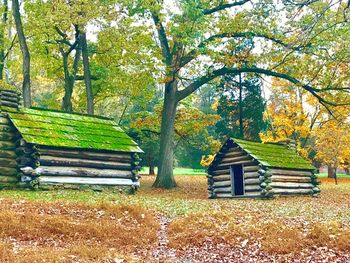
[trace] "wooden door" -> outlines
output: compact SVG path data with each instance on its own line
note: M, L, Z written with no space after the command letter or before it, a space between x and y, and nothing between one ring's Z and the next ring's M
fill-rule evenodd
M233 196L237 196L244 195L244 184L243 165L241 164L237 164L239 165L233 165L230 167L231 185L231 192Z

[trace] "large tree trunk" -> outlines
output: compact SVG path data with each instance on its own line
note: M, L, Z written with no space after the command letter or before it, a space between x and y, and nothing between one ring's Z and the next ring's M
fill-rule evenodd
M150 162L149 169L149 175L154 175L155 173L155 166L153 162L151 164Z
M82 52L83 63L84 71L84 80L86 88L87 104L87 113L93 115L94 113L94 94L93 94L91 78L90 63L89 58L87 45L86 34L84 31L81 31L80 36L80 41Z
M4 75L5 55L5 37L6 31L5 33L8 16L8 2L7 0L3 0L2 7L3 8L2 11L1 26L0 31L0 80L2 80L4 79Z
M330 165L328 167L328 178L331 178L335 180L335 184L337 185L338 183L337 172L337 168Z
M64 76L65 84L64 86L65 90L64 96L62 102L62 110L69 112L73 112L72 102L72 98L73 90L77 73L78 71L79 62L81 54L81 50L78 44L75 51L75 55L73 64L72 73L69 72L69 68L68 61L69 54L66 53L61 51L61 52L63 59Z
M335 177L335 169L331 166L329 164L328 169L328 178L330 178L334 179Z
M18 0L12 0L12 8L14 20L15 20L16 28L17 33L23 58L22 73L23 71L23 83L22 87L23 93L23 97L24 107L30 107L31 105L31 101L30 78L30 55L25 36L21 19L19 4Z
M155 166L156 164L154 155L151 153L147 155L147 162L149 166L149 175L155 175Z
M64 96L62 102L62 110L66 111L67 112L71 112L73 111L72 102L72 96L74 84L74 81L71 76L68 76L67 80L66 78L65 81L65 91Z
M176 95L177 89L177 82L175 80L171 82L166 84L164 98L164 102L162 114L161 132L160 139L160 147L158 171L156 179L152 187L156 187L170 189L176 187L176 183L174 179L173 173L173 169L174 145L173 146L174 138L175 119L176 111L177 103L178 103Z
M74 80L72 80L69 71L68 61L68 57L69 55L64 52L61 52L63 60L64 78L65 83L64 84L64 96L62 102L62 110L69 112L72 112L72 101L71 101L73 90Z

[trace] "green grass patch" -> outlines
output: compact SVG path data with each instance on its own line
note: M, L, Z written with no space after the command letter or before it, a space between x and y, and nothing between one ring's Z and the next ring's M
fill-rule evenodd
M192 175L201 176L201 175L205 176L206 174L206 173L205 169L196 169L188 168L176 167L174 170L174 175L177 176ZM140 172L140 174L148 174L149 172L149 168L147 167L143 167ZM157 168L155 168L155 172L157 173Z
M340 173L336 175L340 178L349 178L350 180L350 175L341 173ZM318 177L323 178L327 178L328 176L328 174L326 173L321 173L317 174Z

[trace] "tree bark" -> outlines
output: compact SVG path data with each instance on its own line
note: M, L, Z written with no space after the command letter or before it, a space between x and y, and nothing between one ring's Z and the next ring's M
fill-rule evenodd
M334 179L335 177L335 169L331 166L329 164L328 169L328 178L330 178Z
M22 84L23 97L24 107L30 107L31 105L31 101L30 78L30 55L25 36L21 19L19 3L18 0L12 0L12 8L14 20L15 20L16 28L17 33L23 58L22 70L23 74L23 86Z
M173 167L174 145L173 146L174 138L175 119L176 113L176 108L178 103L177 96L177 80L173 80L170 82L166 83L165 88L164 98L164 102L162 114L161 132L160 141L160 147L159 160L158 171L157 175L156 180L152 186L155 187L169 189L176 187L176 183L174 179L173 172Z
M63 60L64 78L65 83L64 84L64 96L62 102L62 110L69 112L72 112L72 104L71 100L73 89L72 85L71 87L71 83L70 76L68 67L68 55L63 52L61 52Z
M94 113L94 94L93 94L91 78L90 64L86 37L86 32L82 31L81 30L80 37L80 42L82 53L83 62L84 74L84 80L86 89L87 103L87 113L93 115Z
M5 56L5 31L8 18L8 0L3 0L2 6L3 4L2 16L1 20L0 37L0 80L3 80L4 78L4 74Z
M239 120L240 134L240 138L242 139L244 138L243 117L243 97L242 82L241 73L239 73Z
M147 162L149 166L149 175L155 175L155 164L156 164L154 155L151 153L150 152L147 156Z
M63 59L64 76L65 84L64 86L65 90L64 96L62 102L62 110L69 112L73 112L72 101L72 95L75 82L76 74L77 76L79 62L81 53L81 50L79 45L77 45L75 51L75 55L72 69L72 73L69 72L69 65L68 63L69 53L63 52L61 49L61 52Z
M154 175L155 173L155 166L153 162L151 164L150 162L149 169L149 175Z

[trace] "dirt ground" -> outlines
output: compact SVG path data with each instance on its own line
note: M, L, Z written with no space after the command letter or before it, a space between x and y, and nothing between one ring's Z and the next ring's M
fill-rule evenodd
M90 191L28 191L6 190L0 192L0 262L350 262L350 179L340 179L338 186L332 180L322 179L320 197L282 197L269 200L241 199L207 200L207 188L205 176L177 176L178 188L169 191L151 188L154 177L143 176L140 191L134 195L119 194L113 191L96 192Z

